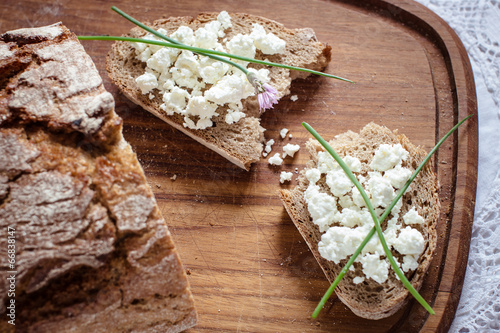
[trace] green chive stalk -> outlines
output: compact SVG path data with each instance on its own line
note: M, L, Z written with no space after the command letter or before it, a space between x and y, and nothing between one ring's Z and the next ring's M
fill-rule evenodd
M119 9L115 6L112 6L111 9L120 15L141 28L162 39L167 41L172 44L175 44L181 46L188 46L181 43L151 28L129 15ZM250 72L244 67L228 59L216 55L204 53L204 49L199 49L199 51L192 51L194 52L208 57L218 61L226 63L237 68L242 71L246 76Z
M139 43L143 43L191 51L198 54L211 57L211 58L231 65L237 68L247 75L249 71L244 67L231 61L227 58L239 60L247 62L259 64L287 69L300 71L348 82L355 83L348 79L314 70L260 60L240 56L223 52L212 50L194 47L182 44L170 38L147 26L114 6L111 8L113 10L131 22L154 35L169 42L152 41L140 38L136 38L116 36L78 36L78 40L102 40L123 41Z
M469 115L453 127L435 146L424 159L407 181L390 204L378 219L372 205L362 186L349 168L342 159L324 139L307 123L301 123L320 143L332 156L342 168L348 177L358 189L366 204L374 221L375 226L371 230L343 268L320 301L312 315L315 319L335 289L340 281L354 262L373 235L377 232L385 253L390 263L396 274L403 284L415 298L430 314L434 314L433 310L429 305L415 289L401 271L390 250L387 245L381 229L380 222L385 220L395 205L401 198L418 174L428 162L432 156L446 139L464 122L473 116Z

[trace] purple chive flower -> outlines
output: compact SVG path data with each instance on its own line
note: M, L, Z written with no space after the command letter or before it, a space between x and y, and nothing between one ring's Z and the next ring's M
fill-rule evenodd
M270 85L266 83L262 83L256 76L254 73L250 72L247 75L249 82L254 86L257 91L258 95L258 100L261 113L267 109L273 108L273 104L277 104L278 102L277 93L279 92L275 88Z
M259 104L261 111L266 111L264 110L273 108L273 104L277 104L278 102L278 98L276 97L277 93L277 90L268 84L266 83L261 86L262 87L264 91L259 92L258 97Z

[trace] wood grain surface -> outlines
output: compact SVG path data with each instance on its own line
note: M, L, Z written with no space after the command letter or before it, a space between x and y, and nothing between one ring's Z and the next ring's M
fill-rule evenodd
M438 226L438 249L421 292L437 313L431 317L414 301L390 318L374 321L357 318L334 296L316 321L309 317L329 284L286 213L277 195L278 189L294 187L296 174L290 184L279 185L279 172L301 170L310 156L302 148L292 160L289 156L281 167L271 167L264 158L247 172L170 127L123 97L110 82L105 70L105 57L111 43L100 41L84 41L83 45L93 59L105 82L105 87L115 96L117 113L124 119L124 134L137 154L175 241L187 272L199 314L199 323L191 332L446 332L452 320L459 300L466 266L474 208L477 167L477 118L473 117L441 147L434 161L440 184L442 211ZM351 84L315 76L294 82L291 95L297 95L297 102L284 97L275 109L265 113L262 119L266 139L274 139L273 155L287 143L303 145L311 136L299 125L306 120L326 139L347 130L357 131L370 121L398 130L428 151L458 120L477 112L473 76L466 52L454 32L438 17L422 6L409 0L327 1L224 1L178 0L122 1L78 1L4 0L0 6L0 31L50 24L61 21L78 35L122 35L133 26L109 9L112 4L144 22L167 16L192 16L205 11L245 12L274 19L291 28L312 27L318 38L333 47L332 61L325 71L356 81ZM281 139L278 132L283 128L289 128L292 138Z

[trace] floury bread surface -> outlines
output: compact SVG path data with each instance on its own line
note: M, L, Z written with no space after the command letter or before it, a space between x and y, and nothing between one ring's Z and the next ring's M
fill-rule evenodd
M363 282L357 284L352 281L356 277L363 276L361 264L355 261L353 270L348 271L337 287L335 291L340 300L352 310L356 315L369 319L379 319L387 317L398 311L411 296L407 290L397 278L394 272L390 267L388 279L383 283L379 283L370 278L365 278ZM436 245L436 224L438 220L440 208L438 193L438 182L431 163L428 163L413 182L409 190L401 199L403 203L398 221L403 227L407 226L401 216L407 212L414 206L418 212L425 220L424 224L413 225L422 235L425 242L424 250L418 259L418 267L405 273L411 284L418 290L421 286L426 272L430 264ZM382 144L400 144L409 154L408 158L402 162L402 167L408 168L413 172L427 154L424 150L413 145L406 136L400 135L384 127L370 123L358 133L350 131L339 135L329 142L332 147L341 157L349 156L358 158L361 162L361 174L366 175L376 149ZM317 225L313 223L304 195L309 183L305 175L305 171L317 166L319 152L323 151L322 146L316 141L311 139L306 144L312 158L308 163L306 169L301 172L298 185L292 190L281 190L280 195L285 207L293 222L307 243L329 281L333 282L349 258L342 260L337 264L322 257L319 252L318 247L322 234ZM325 193L330 191L323 176L317 183ZM393 250L394 257L401 262L401 255ZM386 228L388 222L382 222L382 230Z
M184 117L179 114L168 115L166 111L161 109L162 97L155 90L151 95L142 93L134 79L145 73L145 64L136 58L135 48L130 43L122 42L116 42L109 53L107 59L107 70L112 80L128 98L164 121L211 149L215 151L240 167L248 170L251 164L259 160L262 154L265 129L260 124L260 114L258 101L256 96L251 96L242 101L243 105L243 112L247 115L235 123L229 124L224 121L227 110L226 106L219 106L216 111L219 115L213 118L214 126L197 130L184 127ZM331 59L331 48L318 41L313 30L309 28L299 29L288 29L281 24L265 18L246 14L230 13L232 26L225 30L224 39L229 40L239 34L251 34L254 23L260 24L268 33L270 32L286 42L286 47L283 54L266 55L257 50L255 58L295 66L318 70L323 70ZM183 25L195 30L202 27L207 23L216 20L218 14L210 13L202 13L195 18L189 17L173 17L155 21L149 26L157 30L163 28L170 34ZM290 93L290 86L293 79L308 77L307 73L274 67L269 67L270 75L270 83L278 92L277 96L281 98ZM139 37L145 36L146 32L140 28L135 27L126 36ZM249 68L261 69L262 65L249 64Z
M105 90L95 66L74 35L60 23L45 27L24 29L7 32L0 37L1 90L0 95L0 247L6 250L8 225L15 229L16 243L15 267L10 267L5 254L0 257L0 313L6 318L6 306L9 302L7 278L8 271L16 270L15 310L15 326L8 324L7 320L0 321L0 332L7 332L15 328L18 332L179 332L195 325L197 318L188 282L169 232L139 163L129 144L123 139L121 129L122 120L115 114L113 97Z

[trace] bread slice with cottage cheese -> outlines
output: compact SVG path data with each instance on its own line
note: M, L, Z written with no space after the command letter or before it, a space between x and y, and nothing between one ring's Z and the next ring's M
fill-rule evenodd
M326 195L330 195L341 187L341 181L322 173L315 186L311 186L316 180L313 169L325 167L318 165L325 161L324 148L316 141L312 139L305 144L312 158L299 176L299 184L292 190L280 190L280 196L286 210L324 272L331 284L351 256L347 255L340 261L336 254L356 248L364 237L358 237L359 242L349 246L347 242L356 238L353 229L368 221L373 225L370 215L359 215L365 217L364 221L349 220L346 209L356 201L353 190L349 191L337 201L335 209L342 214L328 221L323 220L331 207L321 205L321 200ZM440 204L438 193L438 182L431 163L427 163L402 198L398 213L392 212L382 224L382 228L394 256L401 266L411 284L418 290L421 286L436 247L436 225L439 216ZM372 265L377 263L387 267L384 253L375 235L373 241L369 243L365 249L371 250L365 258L354 263L354 268L345 275L335 291L340 300L358 316L369 319L380 319L390 316L399 310L411 296L389 266L386 280L379 271L369 271L370 259ZM399 143L408 153L406 159L401 161L401 167L413 172L427 154L424 150L412 144L406 136L398 134L384 127L370 123L358 133L350 131L339 135L329 142L335 151L358 171L353 173L361 180L365 179L364 187L376 193L376 183L369 183L371 167L376 150L384 144L396 147ZM401 253L396 250L408 251L418 243L422 251L418 256L412 255L417 262L406 262ZM323 193L314 199L311 194L313 190ZM360 166L348 160L354 157L360 161ZM374 193L371 197L372 202L381 199ZM386 171L379 174L389 177L393 176ZM395 230L391 238L389 228ZM421 236L415 238L416 230ZM342 236L335 239L332 235ZM374 244L377 252L373 252ZM349 202L349 196L354 200ZM367 278L365 271L369 273Z
M252 88L252 95L243 99L238 107L227 104L217 104L216 113L209 121L209 126L202 129L193 129L200 124L198 116L188 117L177 109L173 110L170 104L166 105L161 93L155 88L144 94L135 80L146 72L146 63L138 58L147 61L149 54L145 55L143 46L141 55L132 44L125 42L115 42L107 57L107 69L110 77L126 97L161 119L192 138L218 153L241 168L248 170L251 164L259 160L263 149L264 135L265 130L260 124L260 112L257 97ZM202 13L195 18L189 17L174 17L158 20L149 25L156 30L163 29L165 34L171 35L180 28L185 30L187 26L198 36L205 35L197 32L212 22L223 22L217 41L227 53L227 43L231 41L233 46L238 43L242 48L249 39L241 36L248 36L252 33L255 23L261 27L260 33L271 34L286 42L286 45L282 53L266 54L271 52L265 49L273 46L275 38L264 40L255 52L255 58L280 63L317 70L323 70L331 59L331 47L318 41L313 30L309 28L297 29L288 29L280 23L261 17L237 13L229 14L230 24L226 15L211 13ZM291 80L308 77L307 73L273 67L269 67L269 84L278 91L277 97L281 98L290 93ZM196 98L192 88L187 88L180 79L175 82L176 89L181 88L194 96L188 96L183 92L179 95L182 100L181 104L194 103ZM146 36L146 32L136 26L126 35L141 38ZM202 94L213 87L215 83L209 79L201 90ZM264 69L262 65L249 64L247 68ZM177 33L177 37L187 44L185 35ZM239 70L230 68L229 72L235 73ZM207 43L196 42L207 48ZM195 115L199 111L193 106ZM243 82L240 86L250 83ZM198 81L205 80L197 77ZM199 64L193 67L200 68ZM181 66L176 62L175 66ZM232 111L236 108L237 112Z

